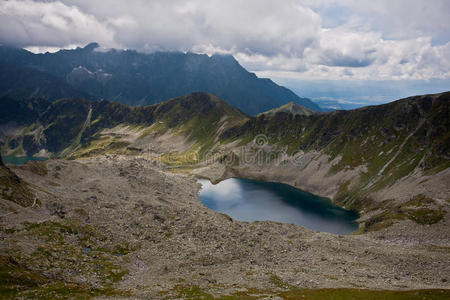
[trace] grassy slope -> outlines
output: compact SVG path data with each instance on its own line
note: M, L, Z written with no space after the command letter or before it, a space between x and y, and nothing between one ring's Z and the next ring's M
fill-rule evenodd
M194 146L188 151L196 155L189 155L181 154L184 158L183 163L193 163L198 162L199 158L204 157L206 153L212 151L217 141L218 132L221 126L225 123L227 128L241 123L248 118L243 113L210 94L198 93L178 98L172 99L159 105L154 113L158 116L158 121L163 123L164 128L170 128L174 130L178 133L188 137L189 141L194 142ZM180 162L181 158L177 159L172 156L172 163ZM184 161L188 158L189 161Z
M150 130L161 134L171 129L176 133L188 136L190 140L196 143L196 151L205 152L212 147L217 136L216 132L223 123L219 122L226 116L228 126L234 125L247 118L244 114L210 94L202 93L194 93L189 95L176 98L157 104L148 106L130 107L117 103L105 101L93 102L83 99L61 99L51 104L42 112L35 119L31 124L26 124L20 137L15 139L14 145L7 140L8 145L3 145L1 149L24 147L29 155L38 152L40 148L44 148L58 156L63 157L71 156L76 157L78 151L89 148L96 150L89 154L100 154L102 149L107 149L112 151L124 148L128 145L117 140L102 141L99 133L106 128L112 128L118 125L126 125L134 127L147 128L151 126ZM35 142L34 130L42 125L43 131L39 140ZM92 110L89 125L85 126L90 110ZM25 146L23 141L29 141Z
M116 284L129 272L116 263L118 254L126 254L133 249L124 248L125 242L117 243L116 247L112 247L113 241L99 233L97 229L87 224L83 224L77 219L64 219L59 222L46 221L41 223L32 223L24 222L24 229L0 228L7 235L13 235L34 244L33 250L30 256L21 251L7 250L0 255L0 299L88 299L98 296L126 295L128 293L115 289ZM84 283L64 276L50 276L41 270L47 269L65 269L77 276L81 273L95 279L95 282ZM14 241L10 249L20 249L20 245ZM82 252L85 247L90 247L90 253Z
M241 126L234 127L223 133L221 138L227 140L243 139L250 141L259 134L267 135L269 143L288 147L288 154L301 150L306 152L314 150L328 154L330 161L336 158L341 159L330 171L330 175L345 169L352 169L364 165L368 170L361 175L356 185L343 184L334 199L336 203L360 211L364 208L366 211L381 208L371 200L371 194L389 186L418 169L427 174L434 174L450 167L450 92L441 94L411 97L383 105L369 107L348 111L337 111L327 114L306 116L278 113L272 116L261 116L251 119ZM417 213L423 210L423 217L412 218L419 223L431 224L442 217L441 208L437 206L430 212L426 205L416 205ZM382 223L393 218L410 218L406 208L390 207L400 212L393 215L378 215L373 223ZM390 203L384 203L386 208Z
M229 123L220 135L219 143L235 140L250 140L258 134L265 133L273 144L287 145L291 153L297 150L320 150L330 155L331 159L342 155L341 161L331 172L366 164L368 172L361 179L360 185L349 189L344 184L337 200L356 206L366 204L354 200L363 199L372 191L400 178L419 166L426 172L432 173L449 167L449 92L436 98L428 97L414 97L381 106L338 112L322 115L304 116L280 113L274 115L249 118L211 95L203 94L189 95L151 106L133 108L105 101L92 103L85 100L62 100L53 104L40 116L39 121L45 129L46 143L59 152L69 147L86 148L98 139L98 131L121 124L149 127L156 124L153 130L162 133L170 128L196 142L194 151L210 151L215 143L221 119L227 114ZM104 258L105 272L98 275L105 283L102 288L96 289L60 281L50 281L8 256L0 256L0 293L3 298L45 298L50 294L57 298L66 298L68 293L75 298L90 298L101 294L112 295L119 293L111 283L117 279L109 260L114 251L100 248L92 252ZM275 279L273 284L281 290L253 291L222 297L222 299L255 299L257 295L274 295L286 299L321 299L325 298L340 299L448 299L449 290L395 291L372 291L353 289L310 290L292 289ZM75 251L67 242L75 236L81 241L85 241L85 236L96 237L83 225L45 223L38 226L29 224L31 234L56 241L50 246L62 251ZM429 224L439 220L440 215L420 207L433 200L417 196L404 206L398 208L394 211L403 213L392 216L381 215L380 218L408 218ZM195 286L178 286L166 294L190 299L215 299L212 295ZM91 106L93 110L91 125L79 134ZM45 247L43 251L35 253L35 261L38 265L46 256ZM374 185L366 186L382 170L382 176ZM83 266L91 273L90 260ZM79 248L75 254L82 255ZM8 172L2 166L0 171ZM375 226L380 226L380 222L375 222Z
M450 93L445 93L438 97L426 96L413 97L378 106L367 107L350 111L338 111L327 114L308 116L295 116L285 113L279 113L273 116L261 116L257 118L253 118L241 126L235 127L223 133L221 138L225 139L252 138L259 134L266 134L271 142L275 140L277 144L288 146L288 152L292 153L298 150L308 151L313 150L323 151L329 155L331 160L339 156L343 157L331 172L337 172L345 168L354 168L365 164L368 169L360 184L365 185L383 171L380 178L374 188L380 188L408 174L418 166L428 172L435 172L450 167L450 116ZM383 168L392 158L393 160L387 167Z
M293 102L290 102L277 108L272 109L268 111L258 114L258 116L261 115L275 115L276 113L283 112L289 113L308 116L314 114L318 113L314 111L303 106Z
M345 300L358 299L373 300L396 299L420 300L424 299L431 300L439 300L447 299L450 295L450 290L425 290L403 291L370 290L356 289L302 289L294 288L282 291L270 290L258 290L250 289L230 295L218 296L216 297L203 290L199 287L194 285L179 285L174 287L171 291L165 291L160 293L168 299L178 298L185 299L230 300L245 299L266 299L275 297L278 299L290 300L299 299L306 299L311 300L322 299Z
M411 97L383 105L348 111L337 111L326 114L301 115L282 112L254 117L248 117L212 95L204 93L195 93L150 106L132 107L107 101L91 102L81 99L64 99L51 104L24 133L33 134L40 125L43 129L40 144L51 152L61 155L71 153L71 157L87 156L108 153L136 153L132 150L127 150L129 143L118 138L106 138L99 133L104 129L124 125L163 135L170 129L172 133L186 136L193 145L186 153L170 153L163 157L164 162L179 166L193 165L210 153L220 149L221 145L237 140L242 144L249 142L258 134L267 135L269 143L287 148L288 155L300 150L307 152L313 150L328 154L330 159L340 158L339 162L330 170L330 175L342 170L365 166L368 170L361 175L357 185L343 184L334 200L340 204L356 210L373 209L370 195L394 183L417 169L431 175L450 167L450 92L441 94ZM38 147L32 148L28 134L22 139L28 143L15 143L28 150L38 151ZM85 123L90 109L92 109L90 125L86 127Z

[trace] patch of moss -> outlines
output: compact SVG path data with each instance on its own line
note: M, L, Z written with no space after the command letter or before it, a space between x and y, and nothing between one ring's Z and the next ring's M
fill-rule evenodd
M112 283L117 283L121 281L123 277L129 273L129 270L123 268L111 262L104 259L99 262L101 263L97 265L98 267L97 273L105 279L108 280L103 282L107 285L109 285Z
M112 254L117 255L126 255L135 250L135 249L130 246L128 242L124 242L120 244L115 246L113 250L112 249Z
M7 234L12 234L16 232L17 230L14 228L7 228L3 229L3 232Z
M34 202L34 195L31 190L28 183L24 181L7 168L4 166L0 166L0 194L2 198L6 200L11 201L21 206L26 207L31 206Z
M134 150L127 150L127 148L130 144L129 142L114 138L100 137L96 139L92 139L87 145L84 145L73 152L70 156L71 159L75 158L88 157L99 155L108 154L125 154L127 151L134 154Z
M362 228L363 228L363 232L376 231L386 228L392 225L393 225L394 221L391 218L389 213L384 212L371 218L367 221L364 224ZM401 216L397 215L396 217L397 219Z
M410 201L407 202L406 205L411 206L413 206L422 207L426 205L433 204L434 202L434 200L422 194L420 194L413 196Z
M34 223L24 222L23 224L27 233L33 235L38 236L46 241L63 242L64 238L64 233L77 234L76 229L60 223L47 221L40 223Z
M426 225L431 225L443 220L443 208L436 204L434 200L422 194L413 196L409 201L400 204L392 205L394 201L387 200L376 206L370 208L375 209L384 208L385 210L366 221L364 225L364 232L370 231L374 231L389 227L397 220L403 220L407 218L419 224Z
M288 289L293 287L289 284L283 281L279 276L272 274L270 277L270 282L275 286L282 289Z
M60 223L47 221L40 223L24 223L24 229L16 233L22 235L27 235L35 239L39 239L34 243L38 246L32 254L33 260L29 263L37 269L45 268L47 270L57 269L74 270L79 270L74 273L81 272L86 276L95 278L104 286L109 287L120 281L129 271L120 265L118 256L124 255L134 249L126 243L113 246L114 242L101 235L96 229L89 225L73 220L67 219Z
M18 262L12 257L0 256L0 298L3 299L89 299L100 296L123 296L130 295L129 293L112 288L104 288L92 287L75 283L64 282L59 280L50 279L43 276L38 272L29 269Z
M211 294L207 293L197 285L177 285L172 289L177 293L176 297L178 298L187 299L198 299L211 300L216 299Z
M412 220L419 224L426 225L431 225L437 223L442 220L443 216L443 213L441 209L435 210L428 208L419 208L417 209L408 209L406 212L407 217Z
M442 300L450 298L450 290L422 290L400 291L378 290L350 289L321 289L315 290L299 289L279 293L278 296L286 300L302 299L317 300L327 299L340 300L353 300L365 299L376 300L394 299L403 300L420 300L424 299L431 300Z
M44 300L49 299L91 299L102 296L103 297L115 297L113 296L122 297L131 296L130 292L127 292L112 288L97 288L79 284L60 282L40 286L37 288L24 290L17 295L21 298L30 299L40 299Z
M444 300L450 298L450 290L441 289L396 291L388 290L378 290L356 289L345 288L333 289L301 289L292 287L280 292L278 291L264 289L247 288L242 291L236 292L230 295L223 295L215 297L197 285L176 285L172 290L159 292L161 296L165 295L165 299L197 299L216 300L263 299L280 298L286 300L308 299L313 300L331 299L336 300L365 300L363 299L372 300L397 299L403 300Z

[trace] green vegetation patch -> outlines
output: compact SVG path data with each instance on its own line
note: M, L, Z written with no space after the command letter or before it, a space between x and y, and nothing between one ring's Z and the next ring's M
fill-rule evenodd
M3 299L89 299L100 296L124 296L130 294L113 288L106 288L92 287L75 283L64 282L59 280L51 279L45 277L38 272L30 270L25 266L19 263L11 257L4 256L0 256L0 298Z
M28 184L13 173L7 168L3 166L0 166L0 194L2 198L6 200L11 201L21 206L26 207L31 206L34 201L34 196Z
M419 224L425 225L429 225L437 223L442 220L443 216L443 213L441 209L437 210L435 210L427 208L420 208L416 209L411 209L406 211L407 217L412 220Z
M279 293L278 295L283 299L290 300L299 299L320 300L324 299L343 300L358 300L362 299L373 300L395 299L400 300L442 300L450 298L450 290L424 290L402 291L373 290L353 289L326 289L312 290L300 289Z
M437 205L434 200L421 194L415 196L408 201L397 205L389 206L394 200L387 200L380 203L377 206L371 207L371 209L386 208L384 211L374 216L364 223L364 232L379 230L388 227L393 224L395 220L402 220L407 218L419 224L426 225L431 225L437 223L443 219L444 211L441 206Z
M129 142L114 138L104 137L99 137L101 138L91 140L88 145L82 147L78 149L70 155L70 158L75 158L90 157L99 155L110 154L125 154L128 152L135 152L135 149L126 149L130 144Z
M228 295L215 296L196 285L180 285L175 286L172 290L161 292L161 295L166 295L166 299L199 299L210 300L267 299L275 297L287 300L295 300L299 299L318 300L328 299L337 300L349 300L353 299L358 300L362 299L373 300L398 299L403 300L442 300L450 298L450 290L439 289L402 291L382 290L348 289L349 288L333 289L304 289L292 288L282 291L266 290L250 288Z
M81 273L85 277L89 278L94 285L106 288L111 288L117 283L121 281L123 277L130 272L122 266L122 260L120 256L126 255L136 249L127 243L121 243L106 237L91 225L82 223L74 219L66 219L60 223L48 221L40 223L31 223L25 222L22 229L14 229L14 236L18 237L20 236L31 241L35 247L31 254L31 259L16 259L26 262L28 268L35 270L45 270L51 274L54 270L58 275L59 270L65 270L64 278L77 278Z

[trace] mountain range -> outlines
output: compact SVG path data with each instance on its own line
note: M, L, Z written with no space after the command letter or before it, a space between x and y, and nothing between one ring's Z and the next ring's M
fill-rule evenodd
M278 85L269 79L262 79L244 69L231 55L203 55L191 53L171 52L140 53L132 50L103 50L94 42L84 47L71 50L61 50L55 53L34 54L26 50L0 45L0 95L19 96L24 98L39 97L52 101L60 98L81 96L92 100L105 99L133 106L154 104L167 99L199 91L211 93L247 114L254 115L291 102L299 104L316 111L322 110L317 104L306 98L301 98L289 89Z
M412 212L397 207L389 198L411 197L427 191L437 198L439 191L445 191L447 174L450 169L450 92L439 94L410 97L382 105L367 107L349 111L336 111L327 113L297 114L283 108L276 112L250 117L213 95L206 93L194 93L152 105L132 107L107 100L92 101L81 98L69 98L50 102L45 99L20 100L3 97L0 101L2 105L9 104L12 108L1 108L0 140L2 153L9 155L49 155L53 157L72 158L89 157L106 154L147 155L172 168L187 168L195 173L217 180L229 177L242 177L284 182L332 199L338 204L364 213L382 208L386 209L369 222L370 228L379 223L390 224L393 218L409 216ZM436 223L443 215L437 203L420 221ZM391 209L398 209L393 217Z
M300 299L305 288L292 287L288 282L320 280L333 286L370 278L368 288L391 287L398 282L415 291L404 295L424 298L435 295L443 299L449 294L446 283L448 267L444 264L448 244L450 156L450 92L405 98L387 104L351 110L309 114L306 108L291 104L251 117L210 93L193 93L146 106L130 106L105 100L92 101L80 96L52 101L40 97L26 98L10 95L0 97L0 143L2 155L48 156L54 159L17 165L3 164L0 156L1 239L4 250L0 257L5 293L13 298L48 298L49 294L61 298L74 294L84 298L108 295L148 299L171 298L219 299L190 284L190 278L197 280L198 273L210 283L214 277L232 271L230 287L236 288L240 282L259 284L264 290L249 289L249 294L233 294L224 298L263 297L280 295L279 299ZM358 230L352 235L338 235L314 231L291 224L268 221L242 222L207 208L197 199L200 186L198 178L205 178L214 183L230 178L244 178L284 183L330 199L335 204L358 213ZM143 295L141 282L154 282L155 278L165 284L176 278L186 278L188 287L176 285L174 290L154 291L146 288ZM379 299L399 296L381 291ZM366 290L358 290L355 299L367 296ZM274 272L291 276L282 280ZM289 294L279 292L280 287L289 289ZM258 192L254 192L255 201L261 200ZM417 287L434 289L419 292ZM345 274L343 283L337 280ZM226 187L222 194L231 193ZM256 273L244 274L247 269Z

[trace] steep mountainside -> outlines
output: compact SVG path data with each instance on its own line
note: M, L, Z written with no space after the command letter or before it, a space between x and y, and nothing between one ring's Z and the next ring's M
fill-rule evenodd
M60 78L31 67L26 67L14 66L2 63L0 63L0 96L7 96L13 99L20 98L24 98L37 97L45 99L53 100L66 97L91 97L88 93L82 92L73 87Z
M286 153L294 158L294 167L284 166L284 171L279 170L279 174L284 174L284 180L291 181L310 190L315 190L332 198L339 204L359 211L380 208L379 203L374 204L375 199L386 200L390 198L408 200L420 189L426 193L427 186L417 187L420 178L426 181L434 174L441 174L435 178L441 185L439 192L434 195L445 200L450 193L448 176L450 165L450 92L441 94L418 96L400 100L384 105L367 107L350 111L337 111L331 113L306 117L284 113L279 113L271 117L263 116L251 119L244 124L230 129L222 133L221 140L250 140L261 135L267 138L267 144L277 146L278 151L284 145ZM300 176L304 170L306 176ZM322 185L328 186L323 190Z
M56 53L34 54L22 49L0 46L0 64L7 64L15 68L8 70L0 69L3 81L0 87L0 96L15 88L53 100L63 96L79 96L80 92L69 94L61 93L68 86L77 91L81 91L93 99L109 99L133 106L153 104L169 98L180 96L194 92L205 92L212 93L248 114L256 114L293 101L313 110L320 111L320 107L308 99L299 97L289 89L279 86L269 79L260 79L254 74L247 71L231 56L214 55L210 57L191 53L160 52L147 54L126 50L97 51L98 45L94 43L72 50L63 50ZM23 68L34 68L32 81L22 76ZM64 82L59 90L53 86L60 81ZM16 80L10 79L11 73ZM23 79L24 84L16 79ZM54 80L50 82L50 75Z
M50 104L44 109L45 104L38 99L22 104L17 110L17 120L10 116L8 124L0 124L0 138L3 154L48 154L59 157L73 158L109 154L139 155L158 161L171 168L181 169L216 180L236 176L283 182L332 199L336 203L360 212L366 225L363 230L379 229L394 224L394 220L410 219L422 224L434 224L442 220L450 193L450 92L441 94L411 97L383 105L367 107L350 111L339 111L323 114L301 115L281 111L274 114L249 117L209 93L195 93L150 106L131 107L106 101L93 102L83 99L63 99ZM19 122L24 114L30 115L29 122Z
M41 99L34 99L22 102L11 100L11 105L19 103L9 114L2 114L0 127L1 131L0 139L3 151L9 154L24 154L33 155L43 150L57 156L68 156L76 150L84 151L84 155L90 155L85 151L105 152L109 149L120 149L132 143L119 139L125 133L115 132L104 133L105 129L128 126L128 130L134 131L136 138L145 139L150 133L161 135L169 131L185 137L199 148L211 147L220 132L234 124L245 121L247 117L241 112L211 94L201 93L194 93L189 95L176 98L155 105L132 107L109 101L90 101L83 98L71 99L62 99L51 103ZM9 98L4 98L0 103L8 103Z

